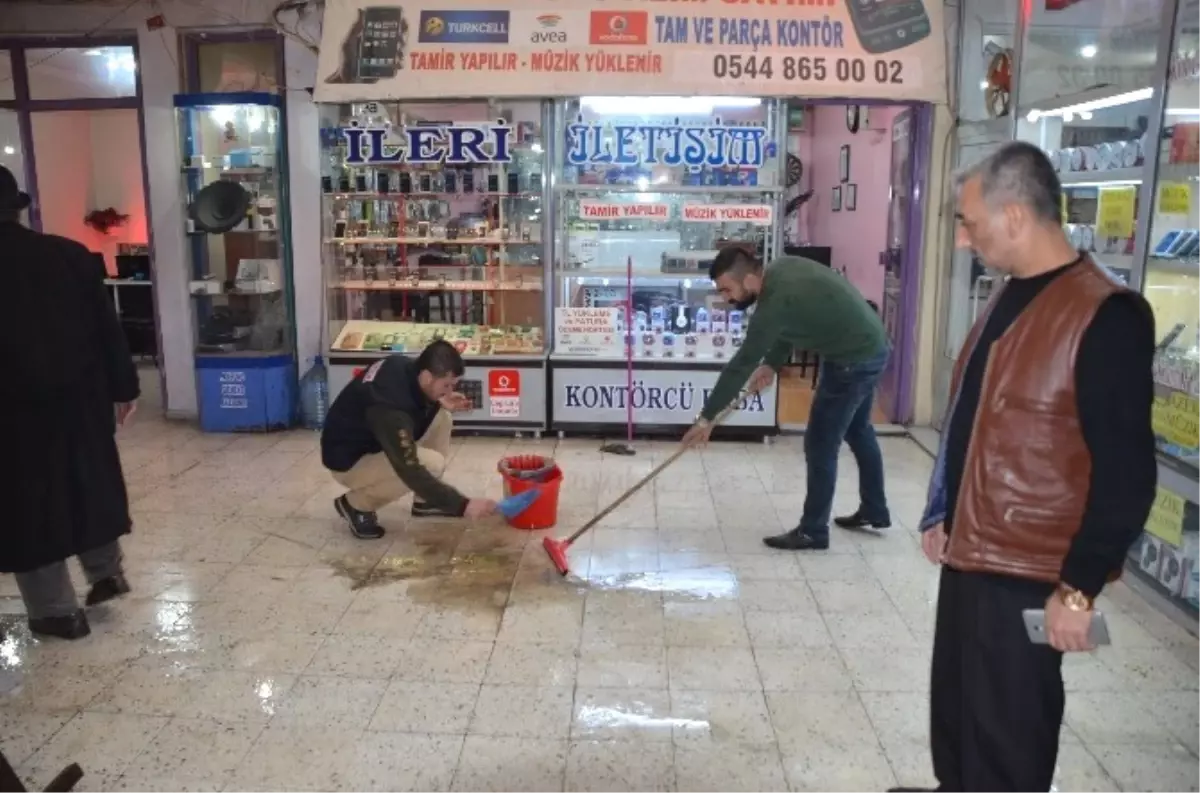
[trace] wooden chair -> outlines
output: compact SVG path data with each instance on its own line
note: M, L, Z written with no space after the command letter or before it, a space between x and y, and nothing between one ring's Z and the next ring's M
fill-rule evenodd
M73 763L62 770L44 789L48 793L65 793L73 790L75 785L83 778L83 771L78 764ZM4 755L0 751L0 793L26 793L27 789Z

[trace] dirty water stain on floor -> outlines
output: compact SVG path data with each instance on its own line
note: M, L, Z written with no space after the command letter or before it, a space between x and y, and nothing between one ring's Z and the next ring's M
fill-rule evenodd
M498 535L491 551L486 542L477 539L469 552L454 552L462 538L462 532L441 533L423 532L407 536L398 544L406 553L388 553L377 561L364 557L332 558L325 560L335 573L351 580L350 591L407 582L407 593L413 601L437 605L502 609L506 605L521 559L520 549L512 550L510 541Z

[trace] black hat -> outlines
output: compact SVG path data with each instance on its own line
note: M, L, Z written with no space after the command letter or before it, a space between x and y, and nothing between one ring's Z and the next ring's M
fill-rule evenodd
M31 203L31 197L26 193L20 190L15 177L8 168L0 165L0 212L19 212L27 208Z

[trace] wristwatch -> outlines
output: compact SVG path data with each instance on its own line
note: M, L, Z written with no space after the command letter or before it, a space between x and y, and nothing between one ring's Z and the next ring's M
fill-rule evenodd
M1057 595L1063 604L1071 611L1078 612L1091 611L1093 607L1093 599L1089 597L1080 591L1068 585L1060 583L1056 591Z

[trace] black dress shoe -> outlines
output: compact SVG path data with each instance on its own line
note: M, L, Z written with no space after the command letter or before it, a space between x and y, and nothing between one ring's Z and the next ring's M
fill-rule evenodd
M835 517L833 521L837 526L847 529L864 529L868 528L878 530L890 528L890 519L886 519L882 521L872 521L865 518L862 514L861 510L847 516Z
M364 539L379 539L385 535L385 530L380 526L375 512L360 511L351 506L346 496L344 495L335 500L334 504L337 511L347 522L353 535L357 538Z
M99 580L93 584L85 600L86 606L92 606L100 604L129 593L131 589L123 573Z
M826 550L829 546L828 538L815 538L805 533L801 529L797 528L784 534L763 538L764 544L771 548L783 550Z
M36 635L54 637L69 640L82 638L90 635L90 627L84 612L80 610L71 615L30 619L28 623L31 632Z

